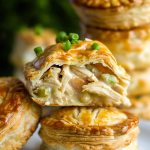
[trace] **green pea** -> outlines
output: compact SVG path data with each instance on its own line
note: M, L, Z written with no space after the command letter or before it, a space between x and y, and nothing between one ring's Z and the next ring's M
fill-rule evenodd
M37 94L39 97L45 97L50 95L50 88L42 87L40 87L39 89L38 87Z

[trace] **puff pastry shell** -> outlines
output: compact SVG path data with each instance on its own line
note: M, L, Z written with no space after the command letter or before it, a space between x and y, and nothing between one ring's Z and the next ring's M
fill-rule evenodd
M83 1L77 0L69 0L72 2L75 9L77 13L86 26L87 25L91 27L96 27L105 29L122 30L129 29L140 26L150 23L150 1L148 0L134 0L136 1L128 0L81 0Z
M42 105L53 106L51 105L60 106L73 106L71 105L80 106L91 106L95 105L104 106L110 106L123 104L129 107L130 103L126 96L126 90L129 84L129 77L121 66L118 66L115 59L105 45L97 41L80 41L80 44L72 44L72 49L65 51L61 42L57 44L47 47L42 54L37 57L31 62L27 63L24 68L24 73L27 83L27 88L32 96L32 99L39 104ZM105 83L101 78L102 74L107 74L115 76L118 81L118 84L111 86ZM46 97L42 97L38 96L37 91L42 85L50 90L50 95ZM100 44L100 50L93 50L90 46L94 43ZM92 72L87 66L92 66Z
M142 95L130 97L129 98L132 104L131 107L127 108L123 107L121 108L123 109L131 113L132 113L136 114L139 118L143 119L150 120L150 94L145 94L147 95Z
M94 28L88 27L83 25L82 28L82 34L83 38L91 38L95 40L98 40L104 43L109 49L112 52L118 63L120 65L125 69L127 70L142 69L146 68L150 66L150 53L149 49L150 45L150 25L148 25L141 27L129 30L123 31L117 31L105 30Z
M0 78L0 136L0 149L3 150L16 150L21 148L27 141L36 129L38 124L41 112L41 107L32 101L23 84L23 83L16 78L12 77L7 77L9 78Z
M35 34L35 31L32 29L28 29L21 31L16 34L15 40L12 53L11 52L10 59L11 61L15 66L20 68L23 69L24 65L28 62L33 60L36 56L34 52L34 48L38 46L41 46L43 48L47 47L48 45L55 44L55 40L56 36L54 32L52 30L48 29L43 29L41 34L39 35Z
M56 150L102 150L106 149L113 150L137 150L137 145L136 141L139 131L138 126L138 122L139 122L137 117L131 114L124 112L112 107L108 108L88 107L65 107L54 111L50 116L44 118L40 120L41 126L41 130L40 128L39 134L43 140L43 150Z

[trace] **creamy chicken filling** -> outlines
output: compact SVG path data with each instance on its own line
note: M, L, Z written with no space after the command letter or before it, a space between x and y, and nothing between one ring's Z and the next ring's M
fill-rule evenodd
M45 100L50 99L50 101L53 100L54 104L72 103L75 101L77 102L77 105L81 103L89 103L93 101L94 100L102 99L106 94L108 98L112 98L116 100L122 99L122 96L124 92L123 86L119 85L119 80L116 76L106 73L102 72L102 71L91 64L92 65L87 65L83 67L78 67L73 65L53 66L46 72L43 75L40 79L36 86L34 90L34 94L38 97L45 97Z

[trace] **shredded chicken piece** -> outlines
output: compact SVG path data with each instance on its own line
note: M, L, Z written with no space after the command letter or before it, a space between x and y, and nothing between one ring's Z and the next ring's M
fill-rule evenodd
M44 82L48 82L48 84L50 84L60 88L61 87L61 83L59 77L61 70L60 68L55 67L51 67L49 71L45 73L42 77L44 76L43 80L44 78Z
M94 76L94 74L85 68L82 67L72 66L70 67L72 72L78 76L79 76L89 81L95 81L95 82L99 80Z
M70 95L74 95L74 92L72 87L68 84L67 83L66 90L67 94Z
M113 86L112 85L112 89L122 95L126 94L126 92L121 85L117 84Z
M111 98L115 100L115 101L119 101L124 98L123 97L123 96L113 90L112 90L110 86L105 84L106 83L100 82L94 82L92 83L87 84L89 85L84 85L83 88L82 92L87 91L91 93L98 94L96 95L102 96L106 96Z
M61 74L62 76L62 82L61 89L60 89L62 93L63 94L66 89L66 87L68 83L70 80L71 78L72 80L72 74L70 72L70 66L68 65L63 65Z

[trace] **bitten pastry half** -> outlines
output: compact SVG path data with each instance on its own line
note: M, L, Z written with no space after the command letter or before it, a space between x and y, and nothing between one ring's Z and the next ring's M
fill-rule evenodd
M136 70L128 72L128 73L131 77L131 80L130 85L127 91L129 97L130 96L136 96L140 95L149 94L150 92L150 66L149 68L142 70Z
M144 94L146 95L142 95L131 97L129 97L130 100L132 104L131 107L127 108L123 107L120 107L124 110L137 115L139 118L147 120L150 120L150 94Z
M43 48L47 47L48 45L55 44L55 41L56 35L53 30L49 29L40 28L40 27L36 29L36 27L34 28L25 29L17 32L14 43L13 50L10 56L10 60L13 64L14 66L19 68L23 70L24 65L28 62L33 60L36 56L33 50L35 47L40 46Z
M36 102L41 105L52 106L96 106L94 105L103 106L110 106L123 104L129 107L130 103L126 97L127 93L126 91L129 84L130 77L126 73L124 69L120 66L118 66L115 59L111 53L104 44L98 41L81 41L77 44L71 44L72 49L68 50L64 50L62 42L48 47L31 62L27 63L24 68L24 73L26 80L27 84L27 88L32 96L32 99ZM97 50L93 49L93 44L101 47Z
M54 111L52 114L47 117L42 118L40 122L41 124L41 128L39 134L43 140L43 144L41 150L103 150L107 149L116 150L137 150L137 138L139 131L138 125L139 121L137 117L129 113L120 111L116 108L112 107L107 108L91 107L64 107Z
M148 23L150 23L150 1L144 0L109 0L105 1L99 0L70 0L72 3L77 13L86 26L101 28L105 29L120 30L125 30L144 25Z
M82 25L82 37L84 38L86 37L91 38L95 40L98 40L104 43L109 49L112 53L116 59L118 64L122 66L124 69L129 70L140 69L144 69L150 66L150 53L149 49L150 45L150 26L149 24L142 27L136 28L130 30L122 31L103 30L101 29L93 28Z
M21 148L27 141L32 135L33 133L36 129L37 128L40 117L41 111L41 107L36 104L36 103L32 101L29 95L22 82L16 78L12 77L8 77L6 78L0 78L0 136L0 150L16 150Z

